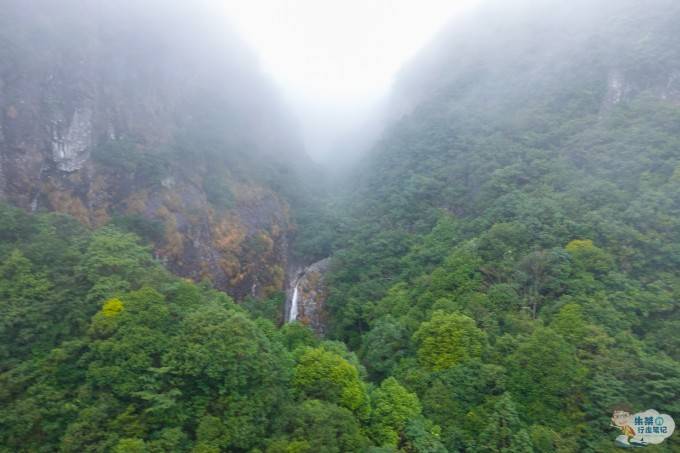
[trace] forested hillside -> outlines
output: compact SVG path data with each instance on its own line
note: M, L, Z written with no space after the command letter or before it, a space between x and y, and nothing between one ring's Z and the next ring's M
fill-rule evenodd
M673 0L524 1L485 0L454 21L400 73L390 101L397 116L335 194L325 193L322 172L307 159L278 97L238 40L195 9L147 8L135 2L99 2L31 0L11 3L0 17L0 237L0 452L167 452L368 453L614 452L618 429L611 426L612 411L654 409L680 420L680 6ZM316 334L302 321L282 323L300 282L301 308L315 312ZM302 267L328 256L309 273L287 281L292 263ZM650 452L680 452L678 433Z
M349 198L356 222L347 242L351 245L337 253L330 301L333 335L358 352L373 381L394 377L420 398L424 413L442 428L441 440L450 451L611 451L616 431L608 421L614 408L621 406L641 410L652 408L680 417L680 365L678 351L680 276L680 54L680 8L675 2L527 2L523 10L493 2L475 11L475 19L456 23L404 71L395 98L413 106L410 113L393 125L362 165ZM657 451L676 451L680 446L672 441Z
M239 300L248 296L267 297L284 289L289 257L302 253L324 254L301 242L300 253L293 249L294 236L315 221L305 213L315 202L310 193L319 193L318 170L305 153L292 119L271 82L261 72L255 56L226 25L213 2L118 1L50 0L4 1L0 24L0 198L32 211L55 211L69 214L93 229L114 223L134 231L153 243L155 254L175 273L197 280L207 278Z
M129 452L179 452L258 451L279 452L365 451L372 445L396 443L397 439L414 451L443 451L434 425L422 416L419 399L392 378L374 386L367 384L364 369L342 343L318 340L309 329L294 323L278 329L272 321L254 317L223 293L173 276L151 257L150 249L140 244L138 237L107 226L92 233L68 216L52 214L30 216L18 209L0 205L1 242L0 291L0 451Z

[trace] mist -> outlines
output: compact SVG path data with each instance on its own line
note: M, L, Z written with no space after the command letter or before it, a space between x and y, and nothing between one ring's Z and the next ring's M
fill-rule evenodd
M230 2L225 8L228 20L258 56L263 71L274 80L298 121L308 152L314 159L329 163L355 150L343 150L342 143L355 134L367 136L365 129L374 127L390 94L396 73L452 18L474 2L467 0L450 1L432 0L422 2L378 0L367 2L353 0L344 2L294 1L284 2L260 0Z
M300 452L409 452L606 452L655 444L654 451L680 451L675 425L680 413L680 1L671 0L0 0L0 452Z
M416 4L410 1L334 2L302 1L288 2L260 1L233 1L222 7L224 18L256 57L262 71L275 84L291 113L308 154L315 160L331 167L352 163L377 141L385 127L413 109L421 100L475 63L493 67L499 60L540 59L540 52L562 53L567 55L593 36L594 30L607 13L622 8L615 2L562 2L525 0L505 1L487 0L429 1ZM441 74L445 63L449 74Z

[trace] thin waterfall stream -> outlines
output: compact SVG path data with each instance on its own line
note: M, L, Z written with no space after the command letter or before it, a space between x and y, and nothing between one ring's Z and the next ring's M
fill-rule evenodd
M298 314L298 283L296 282L294 287L289 313L288 322L293 322L297 320Z
M323 275L327 271L329 263L329 259L324 259L313 263L305 267L300 266L295 271L289 274L289 282L286 294L287 298L284 311L285 322L289 323L298 321L310 326L315 332L320 333L324 331L323 320L323 305L327 296L326 288L324 284Z

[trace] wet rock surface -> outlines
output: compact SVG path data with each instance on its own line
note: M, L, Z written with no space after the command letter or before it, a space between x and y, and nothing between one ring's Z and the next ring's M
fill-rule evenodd
M119 218L135 217L157 232L152 238L156 256L176 273L197 280L207 278L239 300L247 296L264 297L284 289L289 244L294 228L287 201L270 181L271 168L283 161L302 163L306 157L295 134L291 134L287 116L278 105L267 104L271 89L259 74L256 66L236 43L219 43L227 48L214 49L215 42L203 42L186 26L190 41L181 32L151 27L145 17L132 17L113 2L106 1L71 16L56 4L33 10L20 7L3 11L5 27L0 36L9 43L0 47L0 199L32 211L46 210L68 213L90 227L99 227ZM51 29L29 29L42 23ZM46 32L55 36L47 45Z
M311 265L305 268L296 275L290 286L288 301L287 319L289 322L296 320L311 327L320 336L324 335L326 330L326 323L327 315L325 309L325 303L328 297L328 288L325 281L325 276L329 269L330 265L330 258L326 258ZM292 309L292 303L297 303L297 309ZM295 313L295 319L291 319L291 313Z

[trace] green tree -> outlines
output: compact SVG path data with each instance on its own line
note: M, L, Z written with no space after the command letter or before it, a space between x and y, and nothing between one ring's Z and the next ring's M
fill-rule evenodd
M289 439L272 442L267 450L268 453L290 452L295 453L300 452L338 453L360 451L366 451L370 443L353 413L349 410L331 403L312 399L290 408L290 412L284 415L285 423L284 432Z
M248 449L261 444L270 427L266 421L276 413L287 396L288 374L291 366L283 346L273 344L251 319L239 310L229 309L213 304L208 305L187 315L180 326L180 331L174 344L178 346L168 350L162 357L162 365L169 368L168 373L173 380L178 382L178 391L190 398L191 412L183 416L200 418L211 426L219 426L223 432L219 437L225 441L218 445L223 449Z
M435 311L429 321L423 322L415 334L414 339L418 344L418 356L422 364L430 370L442 370L469 359L480 357L485 346L486 338L484 332L480 330L472 319L464 315L453 313L446 313L442 311Z
M93 284L99 283L102 278L115 279L118 283L112 289L126 285L122 282L132 285L132 289L137 289L145 282L151 283L160 271L157 265L152 259L149 247L141 245L138 237L129 233L123 233L111 227L104 227L94 233L85 253L80 270L85 277ZM110 297L115 294L103 294L104 297Z
M419 416L421 412L421 407L417 395L409 392L399 384L397 380L391 377L383 381L380 386L372 392L371 397L372 412L370 421L372 437L379 445L397 447L405 436L405 429L409 421Z
M568 343L550 328L538 328L526 341L522 342L514 353L508 357L507 364L509 371L508 387L519 403L526 420L532 423L542 423L559 430L581 417L578 407L583 397L583 384L586 370L577 358L575 348Z
M369 402L367 392L364 383L360 380L358 369L339 355L321 348L307 348L302 354L298 360L295 370L293 382L297 390L306 397L320 399L337 404L350 410L362 417L367 417L369 409Z
M565 250L572 256L580 268L586 271L601 274L605 273L612 269L613 261L611 257L605 251L594 245L592 240L573 240L565 246Z
M533 318L537 317L540 308L546 300L555 298L563 293L570 271L568 260L564 253L557 250L540 250L531 253L522 258L518 265L517 278L521 283L524 295Z
M510 394L504 393L495 404L484 429L481 433L477 442L477 446L473 451L481 453L533 453L531 440L520 420L515 406Z
M18 250L14 250L0 265L0 372L9 367L15 362L24 358L32 351L37 354L44 352L51 346L53 346L59 332L59 320L65 317L67 313L60 312L51 297L52 286L45 276L35 272L32 263Z
M408 333L404 327L390 315L388 315L377 320L369 332L364 336L360 353L366 366L372 377L378 379L390 376L401 358L405 357L409 353L411 348Z

